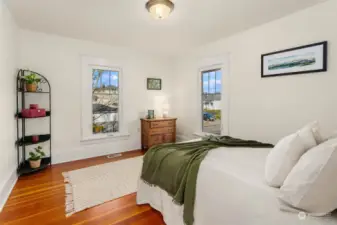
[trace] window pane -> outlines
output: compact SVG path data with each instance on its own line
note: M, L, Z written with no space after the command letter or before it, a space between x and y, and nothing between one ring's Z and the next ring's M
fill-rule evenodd
M93 121L92 120L93 132L94 134L105 133L109 133L118 132L119 130L118 105L119 107L119 74L117 71L94 69L92 75L93 79L92 83L93 91L92 97Z
M214 94L215 92L215 86L216 88L215 83L215 72L210 72L209 75L209 93Z
M216 91L214 92L218 93L221 93L222 87L222 77L221 70L217 70L219 71L216 71ZM220 96L220 101L221 99L221 94Z
M204 93L208 93L209 91L208 92L209 88L209 75L208 73L204 73L202 77L203 85L203 91Z
M222 78L221 69L215 70L202 73L202 105L203 113L202 117L203 125L203 132L208 133L216 134L221 135L221 104Z

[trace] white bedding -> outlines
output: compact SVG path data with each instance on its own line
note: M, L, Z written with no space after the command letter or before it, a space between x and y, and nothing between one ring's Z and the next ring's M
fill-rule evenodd
M194 225L291 225L337 225L337 214L330 217L306 217L305 220L300 220L297 214L280 211L277 199L279 189L272 188L265 184L264 177L264 170L265 160L270 149L234 148L223 148L211 150L208 155L201 164L198 176L195 209L194 213L195 219ZM145 204L149 203L152 207L161 212L167 225L184 225L182 218L182 207L174 204L171 197L164 191L157 187L151 187L140 180L137 195L137 204Z

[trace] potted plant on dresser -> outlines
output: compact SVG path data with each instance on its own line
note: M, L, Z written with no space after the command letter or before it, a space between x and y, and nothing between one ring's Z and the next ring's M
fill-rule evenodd
M41 146L37 146L39 147L36 147L34 152L29 152L30 158L29 156L29 161L31 168L39 168L41 164L41 160L45 155L46 154L42 151L42 147Z
M32 74L24 76L23 78L25 81L26 91L29 92L36 92L37 90L37 86L38 84L41 80L36 74L32 73Z

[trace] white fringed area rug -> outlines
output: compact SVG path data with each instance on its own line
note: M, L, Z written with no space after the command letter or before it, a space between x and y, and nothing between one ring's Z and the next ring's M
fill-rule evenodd
M137 186L141 171L143 159L142 155L141 157L137 157L99 165L63 173L65 183L66 199L66 216L69 216L75 213L94 206L119 198L137 191Z

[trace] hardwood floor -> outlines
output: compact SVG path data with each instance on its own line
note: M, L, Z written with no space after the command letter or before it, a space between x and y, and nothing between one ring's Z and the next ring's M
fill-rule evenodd
M142 151L125 152L121 157L110 159L104 157L100 157L66 163L55 165L42 172L32 175L24 177L20 177L11 194L0 216L0 225L66 225L70 224L83 225L166 225L163 221L160 213L154 210L147 205L140 206L136 205L136 195L135 193L86 210L75 214L67 218L65 216L65 199L64 182L62 172L68 171L119 160L143 155Z

